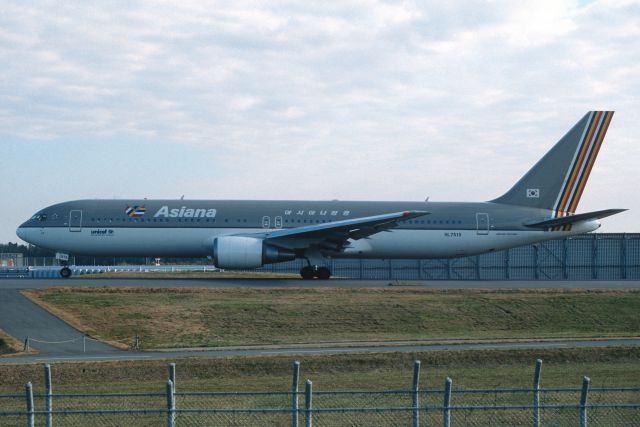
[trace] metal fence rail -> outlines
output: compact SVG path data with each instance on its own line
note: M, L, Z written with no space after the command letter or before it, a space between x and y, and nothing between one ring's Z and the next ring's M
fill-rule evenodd
M633 280L640 280L640 233L614 234L597 233L550 241L477 256L449 259L417 260L362 260L336 259L328 260L328 266L336 277L398 281L405 280ZM121 266L72 266L73 274L77 275L117 271L143 272L148 271L210 271L215 269L211 266L195 265L176 266L168 265ZM17 277L50 278L57 277L59 268L55 260L40 258L34 259L24 258L24 265L30 265L29 269L0 269L0 277ZM267 265L255 271L297 274L304 263L298 260L284 263Z
M640 387L612 388L590 388L590 378L584 377L581 388L540 388L541 361L537 360L532 388L486 389L456 389L452 379L446 378L442 388L419 389L420 362L416 360L412 385L410 389L369 391L361 390L314 391L311 380L305 380L303 392L298 388L300 362L294 362L291 390L278 392L233 392L177 391L175 364L170 364L165 390L152 393L53 393L50 365L45 365L45 391L35 394L31 383L26 383L24 394L0 394L0 426L62 425L67 426L120 426L124 425L147 426L165 425L169 427L213 425L236 426L397 426L519 426L579 426L640 425Z

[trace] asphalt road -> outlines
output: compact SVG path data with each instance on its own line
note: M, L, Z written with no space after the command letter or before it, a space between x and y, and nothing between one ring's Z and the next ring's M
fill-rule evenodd
M29 336L29 345L43 354L54 356L74 355L79 353L90 354L108 354L120 351L96 340L86 339L82 333L27 299L16 289L7 289L3 287L0 290L0 328L15 338L23 340Z
M65 361L120 360L158 360L163 359L174 360L186 358L203 357L269 356L280 355L298 356L305 355L358 353L377 352L412 352L446 350L520 349L582 348L621 346L640 346L640 338L628 339L582 340L527 341L484 343L414 344L390 345L376 345L384 343L368 343L360 345L292 346L258 346L254 348L220 348L213 350L196 351L192 350L137 352L100 352L68 354L42 354L14 357L6 357L0 358L0 363L51 363Z
M308 281L299 279L105 279L100 278L94 279L74 278L65 280L61 279L0 279L0 289L19 289L42 288L54 286L89 287L153 287L160 288L177 287L234 288L254 287L315 288L383 288L391 286L455 289L540 289L548 288L565 289L569 288L592 289L640 289L640 281L625 280L615 281L523 281L512 280L490 281L422 281L382 280L353 280L349 279L315 280Z
M0 363L16 363L94 360L173 359L193 357L218 357L272 355L332 354L343 353L416 351L448 350L593 347L602 346L640 346L640 339L572 340L463 343L416 343L408 342L392 344L386 343L351 343L335 345L287 346L271 346L217 349L202 351L135 352L123 351L90 339L84 339L82 333L49 313L20 294L20 290L56 286L91 287L193 287L225 288L258 287L317 287L368 288L389 287L389 281L358 280L339 280L317 281L262 279L78 279L69 280L30 279L0 279L0 329L21 340L30 337L30 346L40 351L35 355L0 358ZM503 289L558 288L617 289L640 288L640 281L576 281L572 282L528 281L461 281L395 282L391 285L413 287L463 289Z

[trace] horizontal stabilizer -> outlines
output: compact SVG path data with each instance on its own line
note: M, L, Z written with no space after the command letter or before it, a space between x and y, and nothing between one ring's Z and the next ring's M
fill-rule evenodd
M609 209L605 210L591 212L566 216L562 217L539 221L526 223L524 225L537 228L551 228L571 224L582 221L600 219L626 211L628 209Z

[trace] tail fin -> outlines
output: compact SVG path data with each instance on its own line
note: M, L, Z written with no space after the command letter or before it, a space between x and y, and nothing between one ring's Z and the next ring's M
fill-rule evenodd
M559 214L566 213L574 213L576 209L608 127L613 115L614 111L593 111L588 113L540 160L506 193L492 202L553 210Z

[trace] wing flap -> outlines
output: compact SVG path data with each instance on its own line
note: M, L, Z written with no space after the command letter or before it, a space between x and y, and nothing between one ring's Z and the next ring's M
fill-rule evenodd
M413 210L415 211L407 211L342 220L306 226L268 231L251 235L251 236L270 240L275 239L292 238L299 239L303 238L324 240L336 244L341 244L350 239L359 239L366 238L377 233L397 226L399 221L408 220L425 215L427 215L431 212Z

